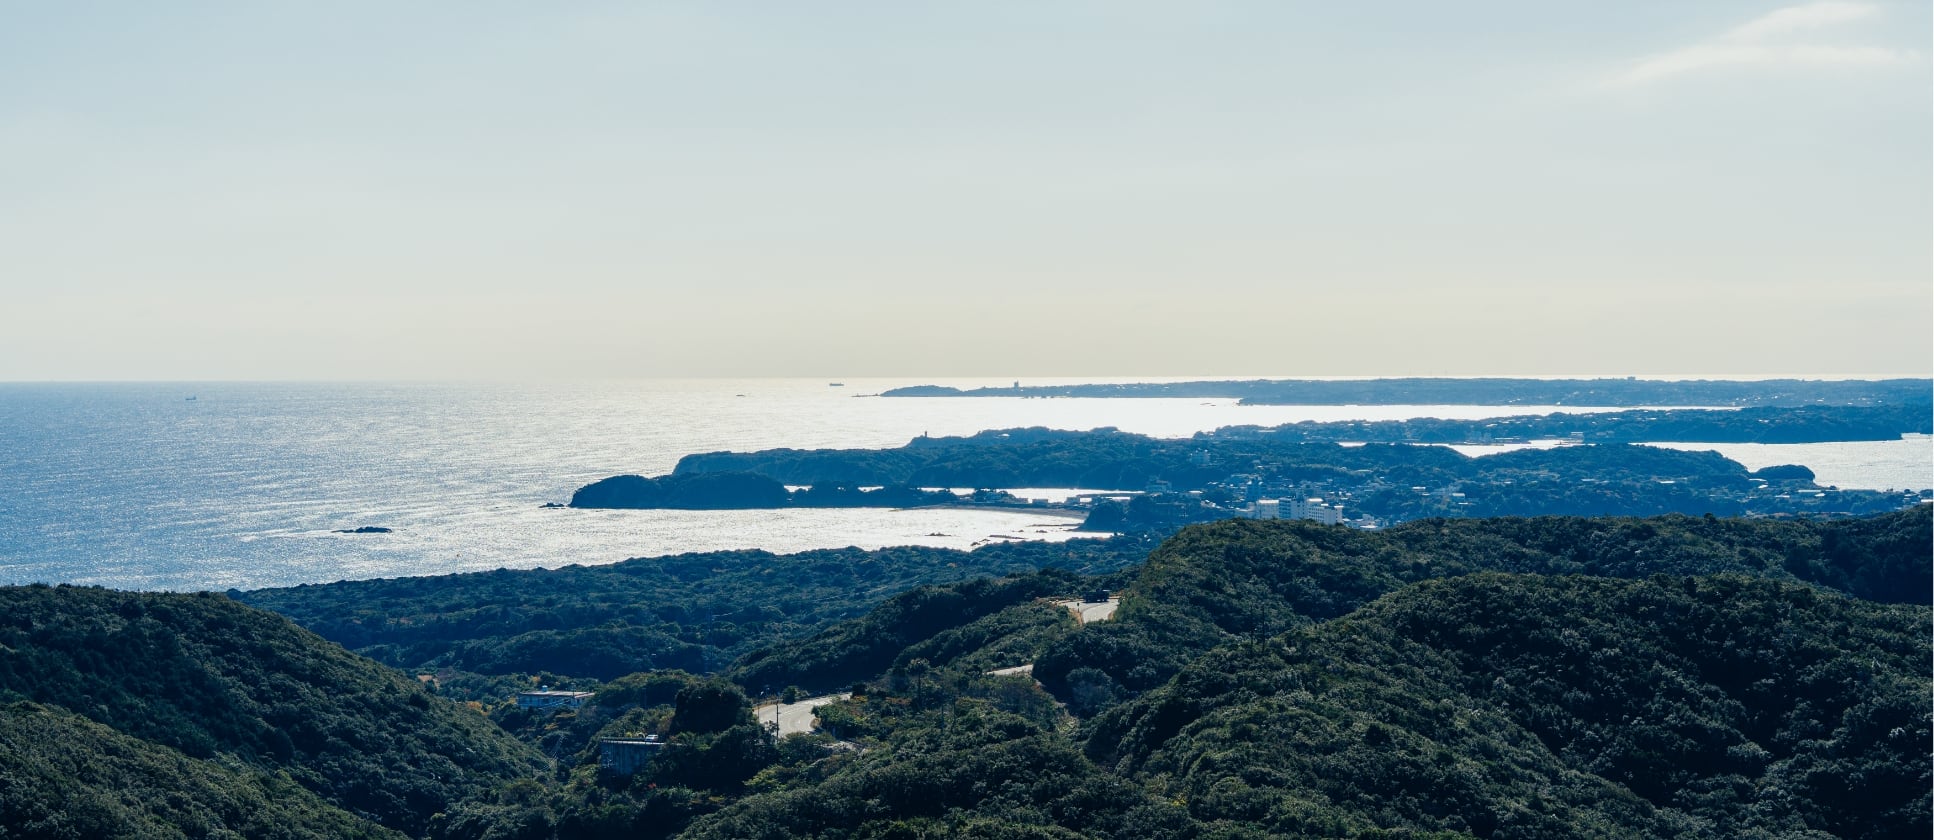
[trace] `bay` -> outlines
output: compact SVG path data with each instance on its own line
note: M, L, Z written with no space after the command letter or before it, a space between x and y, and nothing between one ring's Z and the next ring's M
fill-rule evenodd
M1816 484L1845 489L1890 490L1922 490L1934 488L1934 439L1919 438L1885 441L1861 441L1795 444L1711 443L1652 443L1647 445L1691 451L1712 450L1751 469L1786 464L1801 464L1813 470Z

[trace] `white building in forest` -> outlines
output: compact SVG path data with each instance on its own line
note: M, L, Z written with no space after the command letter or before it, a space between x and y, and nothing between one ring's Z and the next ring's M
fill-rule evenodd
M1301 500L1290 499L1281 503L1281 517L1286 518L1311 520L1331 525L1341 524L1343 516L1341 505L1329 505L1321 497Z
M1327 504L1322 498L1292 499L1264 499L1256 501L1249 513L1252 518L1263 519L1302 519L1333 525L1342 523L1343 517L1342 506Z

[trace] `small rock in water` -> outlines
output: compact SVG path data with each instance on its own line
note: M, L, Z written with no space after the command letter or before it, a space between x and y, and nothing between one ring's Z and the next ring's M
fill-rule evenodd
M363 526L353 529L337 529L334 533L351 534L375 534L392 533L392 529L386 527L372 526Z

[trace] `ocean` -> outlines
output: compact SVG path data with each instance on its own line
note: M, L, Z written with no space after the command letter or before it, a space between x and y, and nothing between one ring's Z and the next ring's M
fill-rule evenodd
M713 550L758 549L787 553L817 548L914 544L967 548L995 538L1074 539L1071 520L1038 513L956 510L604 511L541 508L593 480L619 473L666 474L685 453L779 447L893 447L922 434L955 435L1008 427L1098 428L1175 437L1231 425L1343 419L1462 418L1588 410L1567 406L1239 406L1232 400L1163 399L881 398L867 396L891 387L926 383L970 387L1003 383L957 380L693 380L546 384L222 383L0 384L0 584L67 583L147 590L243 589L353 579L615 562L630 557ZM1927 440L1775 446L1705 445L1754 468L1775 463L1806 463L1827 483L1845 488L1918 489L1934 486L1934 455ZM384 535L335 533L366 526L390 528Z

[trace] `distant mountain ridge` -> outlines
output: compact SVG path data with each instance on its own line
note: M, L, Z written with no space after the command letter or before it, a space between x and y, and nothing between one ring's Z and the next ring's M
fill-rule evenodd
M882 392L881 397L1072 397L1095 398L1236 398L1247 404L1306 405L1505 405L1637 406L1758 406L1928 404L1934 401L1934 380L1905 378L1873 380L1662 380L1627 378L1570 379L1484 378L1409 378L1326 380L1208 380L1168 383L1094 384L968 388L926 385L897 388Z

